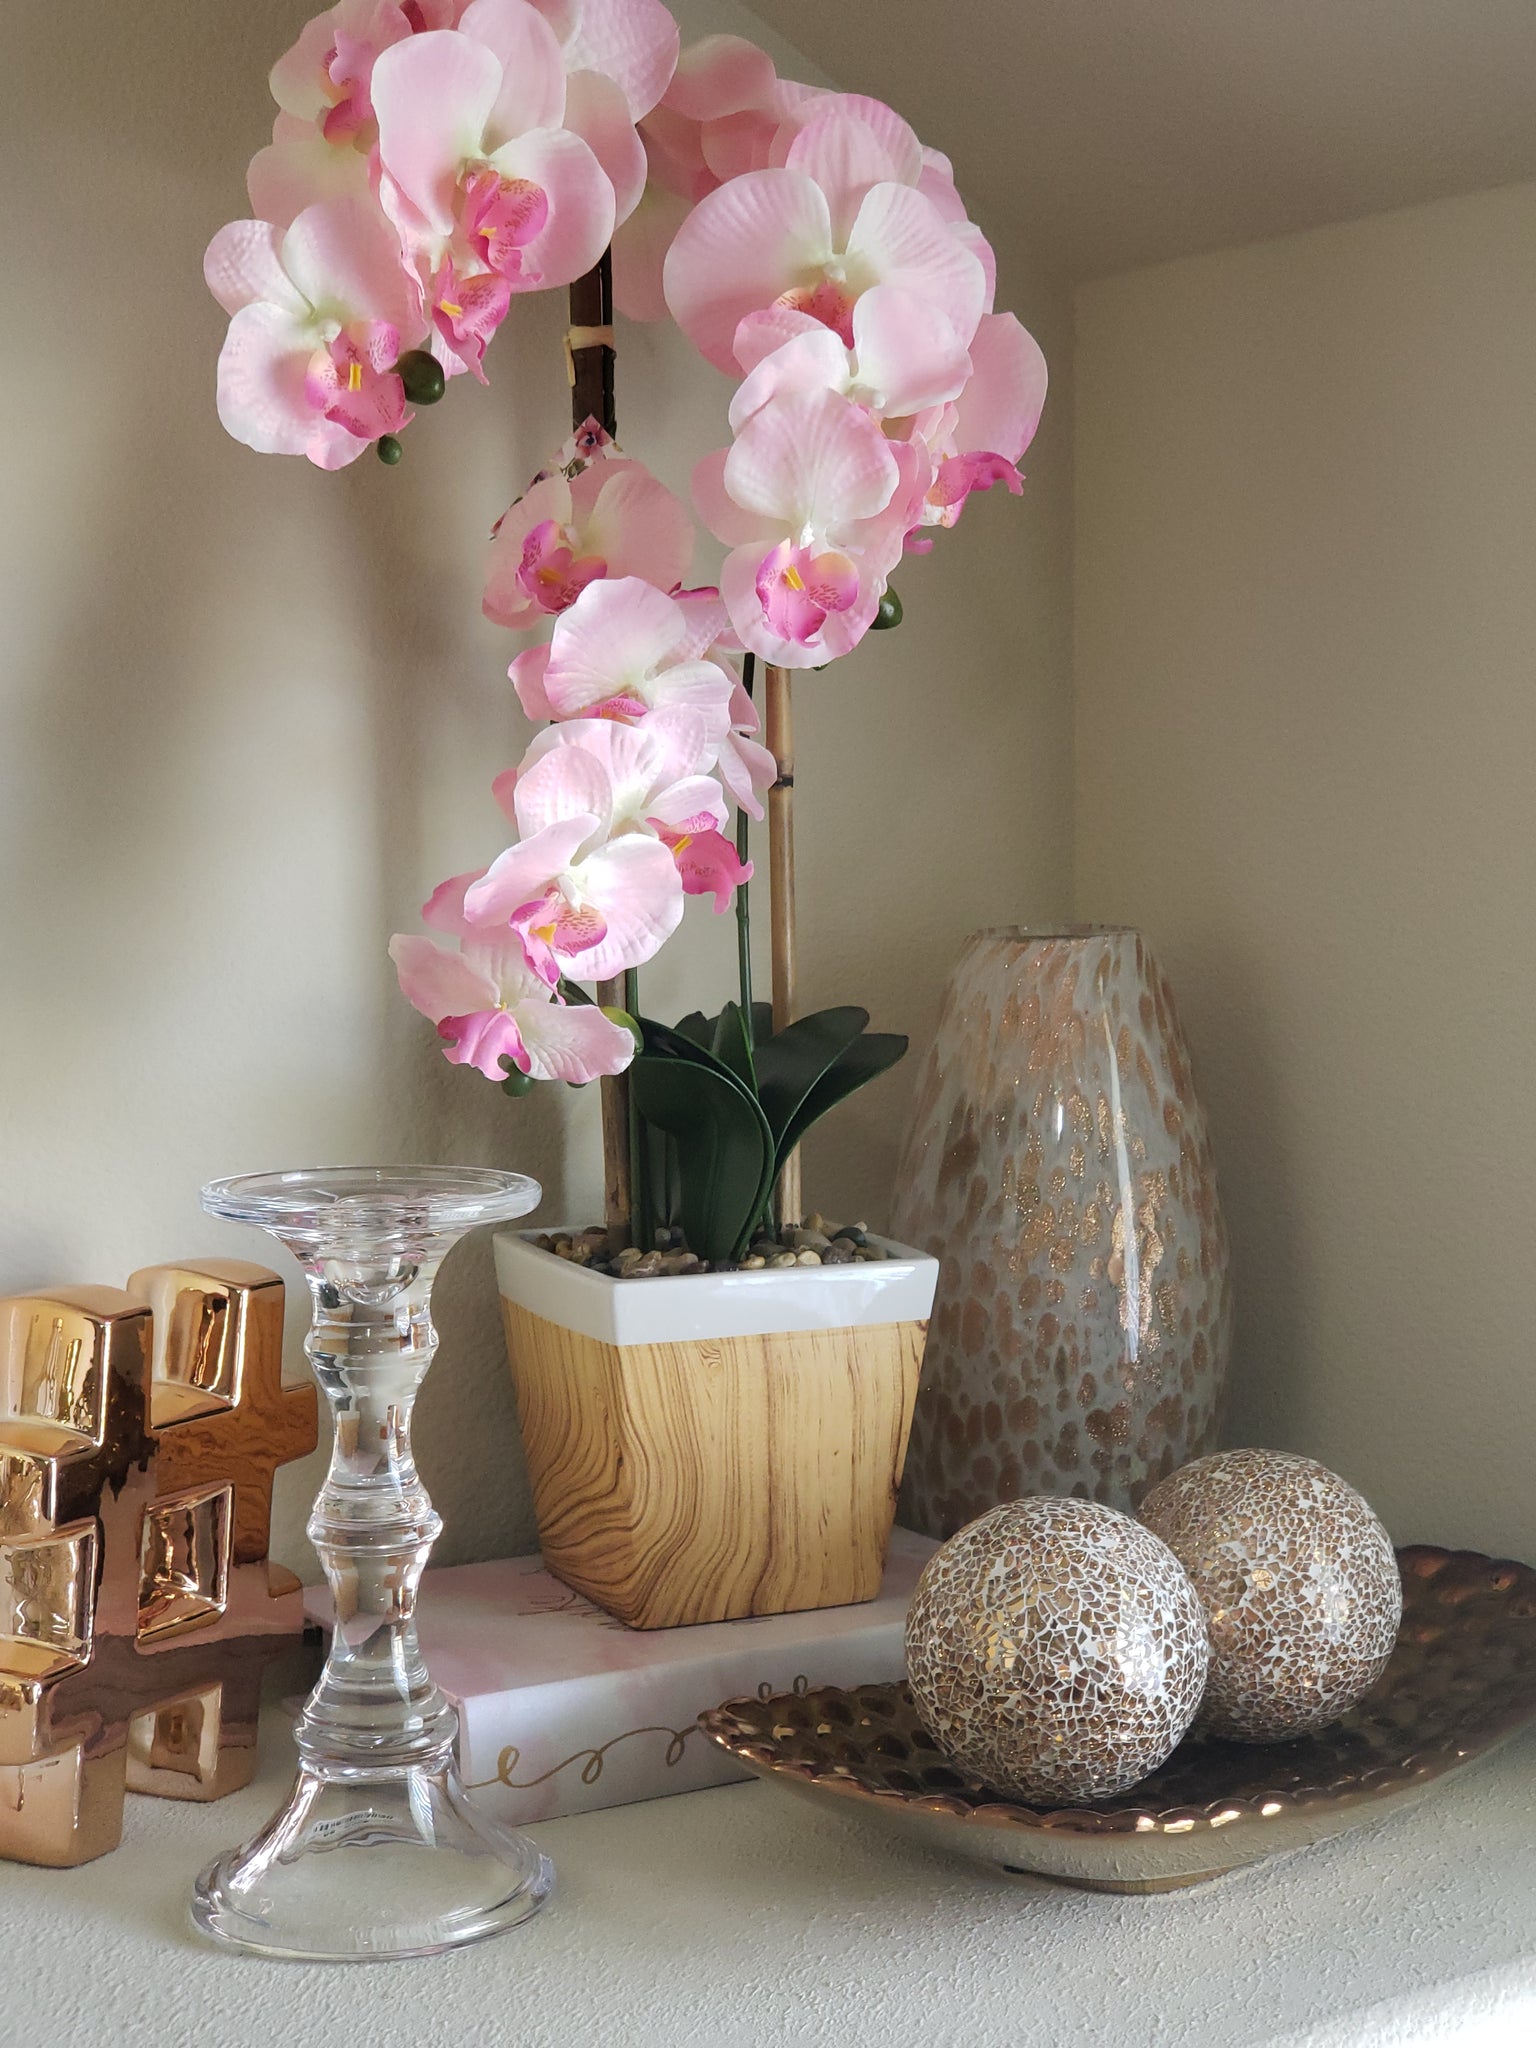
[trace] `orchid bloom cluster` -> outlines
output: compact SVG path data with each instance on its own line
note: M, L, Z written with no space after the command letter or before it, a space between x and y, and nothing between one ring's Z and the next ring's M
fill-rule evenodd
M686 894L708 894L722 911L751 872L725 831L731 802L757 817L775 769L730 658L743 652L785 668L819 667L853 648L879 619L893 568L958 519L971 492L1001 483L1015 493L1047 388L1042 353L1012 314L995 312L993 253L958 196L949 163L882 102L781 80L767 55L739 37L711 35L684 52L663 0L337 0L273 67L274 132L247 173L252 217L220 229L205 255L206 280L231 319L216 378L220 420L245 445L339 469L373 446L388 463L400 459L399 433L458 376L486 382L486 350L521 293L570 285L611 250L616 302L630 318L672 318L708 362L734 379L729 445L695 467L694 510L725 551L717 588L688 590L694 521L680 501L591 421L494 529L484 599L486 616L512 631L549 630L509 670L524 711L549 725L494 789L517 839L488 869L444 882L423 909L426 925L458 948L403 934L391 946L406 996L437 1024L449 1057L491 1076L582 1081L626 1067L635 1045L627 1024L567 992L642 965L678 925Z
M511 1070L535 1080L585 1081L626 1067L635 1045L628 1026L590 1004L567 1001L566 984L609 979L647 962L681 921L686 895L708 895L722 912L752 871L725 832L730 799L759 818L775 764L755 739L757 712L728 662L730 639L717 591L680 588L692 549L692 527L678 500L591 421L504 517L492 541L485 601L488 616L517 627L554 619L551 638L516 657L509 672L525 713L549 724L492 790L518 837L488 868L444 883L423 909L424 922L460 944L456 954L421 936L397 935L390 946L404 994L436 1024L449 1058L499 1080Z
M468 372L485 382L484 350L520 293L567 285L596 264L643 191L646 161L635 122L654 107L676 68L679 32L662 0L341 0L309 24L270 76L278 109L271 143L251 161L247 183L254 218L221 229L204 259L208 285L232 317L218 372L219 415L233 436L259 451L303 454L322 468L340 468L411 421L410 405L440 396L443 380Z

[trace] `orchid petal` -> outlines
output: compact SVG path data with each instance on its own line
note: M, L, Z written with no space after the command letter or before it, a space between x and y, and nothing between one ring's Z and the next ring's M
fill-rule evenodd
M588 144L614 191L616 226L629 218L639 204L646 185L648 166L645 147L636 130L622 91L613 80L595 69L573 72L568 81L564 125Z
M725 460L724 485L731 498L746 511L782 520L791 530L814 529L819 532L879 514L889 502L899 479L898 465L885 436L862 408L837 394L826 392L807 396L787 396L763 408L746 423Z
M241 308L233 317L218 360L216 387L218 417L233 438L261 453L308 454L314 435L316 416L306 394L305 384L312 343L308 332L286 308L259 301ZM366 444L355 442L359 454Z
M954 437L960 452L988 451L1017 463L1034 439L1047 394L1048 376L1044 355L1035 340L1011 312L984 317L971 344L973 375L958 398Z
M637 1050L632 1032L608 1017L595 1004L528 1001L517 1005L516 1018L528 1059L526 1070L536 1079L578 1084L625 1071Z
M740 386L729 409L729 422L734 432L766 404L783 395L808 395L823 391L847 394L852 380L850 354L836 333L819 322L809 321L808 331L797 333L757 365ZM749 316L737 333L753 325Z
M777 81L773 60L754 43L733 34L710 34L683 48L664 96L664 105L692 121L705 121L768 104Z
M540 12L524 0L472 0L457 22L458 32L487 48L501 65L500 87L485 122L493 146L533 129L560 127L566 112L566 68L556 34Z
M389 323L414 340L422 326L418 297L403 269L396 234L376 207L353 200L317 203L301 212L286 230L281 243L281 260L289 278L319 314L345 323L360 317Z
M453 277L451 266L445 263L434 281L432 295L433 351L450 375L467 369L483 384L488 382L483 369L484 352L509 311L513 287L509 279L490 272L461 279Z
M562 707L557 715L566 716L586 704L597 702L677 659L684 642L684 623L671 599L648 583L631 577L591 584L556 624L545 686L550 702Z
M486 125L503 87L502 67L492 51L468 36L450 31L436 31L408 38L385 51L375 64L371 89L379 130L380 162L433 233L445 237L452 231L456 192L462 165L482 155Z
M525 715L536 722L558 716L548 698L545 681L551 650L547 645L541 645L527 650L514 659L509 669L509 675Z
M721 589L733 622L745 645L764 660L788 668L817 667L850 651L865 636L875 616L884 586L884 572L862 579L859 594L847 609L827 614L813 639L804 641L776 632L763 611L757 587L765 551L760 548L739 548L727 556L722 568Z
M614 804L614 782L604 764L591 748L570 744L549 750L518 774L513 797L516 822L526 841L550 827L584 815L598 817L602 831L609 829Z
M734 372L733 342L742 317L772 304L787 288L819 275L833 255L831 218L826 198L814 181L800 172L782 169L746 173L702 199L680 229L667 255L663 286L673 318L709 361L728 373ZM879 249L893 238L879 209L871 214L870 233Z
M530 1061L516 1020L507 1012L498 1009L442 1018L439 1023L439 1035L444 1041L445 1056L453 1063L472 1066L489 1080L503 1079L510 1064L525 1072L529 1070Z
M585 550L603 556L613 577L635 576L667 593L675 589L686 573L695 547L692 521L680 500L641 465L616 461L594 466L584 474L600 482L584 534Z
M976 252L961 239L963 231L947 224L929 199L911 187L889 182L873 187L862 202L847 243L847 274L856 292L878 283L898 285L944 310L962 343L968 344L987 305L988 276Z
M733 343L733 351L737 365L744 375L749 375L767 357L799 335L831 331L810 314L788 305L776 304L745 316L738 326Z
M964 222L967 217L964 203L957 190L949 158L935 149L924 147L922 151L922 167L915 184L932 202L945 220L952 223Z
M526 180L543 191L549 204L546 221L523 248L524 269L513 289L547 288L568 285L596 264L609 243L615 222L615 191L590 148L577 134L554 128L532 131L502 145L489 160L504 178Z
M233 315L249 305L265 301L297 318L306 317L309 308L281 265L279 231L263 218L233 222L220 229L209 244L204 259L204 276L209 289L226 312Z
M648 715L662 708L690 709L703 720L712 739L719 739L729 728L729 707L732 691L732 679L715 663L703 660L680 662L663 671L643 686L642 702Z
M846 108L844 97L836 94L814 109L813 117L790 141L785 155L774 150L774 160L812 177L827 197L835 242L843 245L864 198L875 185L893 181L914 183L919 161L910 180L902 176L892 152L870 124ZM912 155L917 158L917 138L911 135Z
M476 869L448 879L436 888L422 909L422 919L430 928L463 938L471 934L473 928L465 915L464 904L468 889L483 877L484 869Z
M636 731L651 747L656 781L669 784L680 778L691 778L700 774L711 765L716 748L710 721L687 704L666 704L650 712L641 728L609 728L616 731Z
M832 198L841 165L849 161L880 162L886 167L868 182L894 181L915 187L924 169L924 150L911 126L889 105L868 95L834 92L821 94L804 104L784 126L774 148L773 161L793 163L815 177ZM866 142L834 132L832 124L852 123L862 129Z
M627 834L609 842L580 863L580 887L605 922L605 931L597 944L569 957L567 970L575 979L600 981L644 964L675 930L683 915L683 894L672 855L659 840L639 834Z
M864 293L854 306L853 323L859 393L882 415L903 417L956 398L972 374L973 358L941 308L896 285L881 284Z
M704 161L714 185L726 184L746 174L772 168L773 145L782 124L782 114L776 106L750 108L704 123L699 136Z
M699 833L723 826L728 819L728 808L719 784L710 776L696 774L669 784L651 799L648 809L648 821L666 826L675 832Z
M525 540L535 528L548 521L561 528L572 520L572 499L570 485L564 476L557 474L539 479L501 517L488 552L486 582L482 602L483 613L496 623L515 629L536 623L543 611L520 579ZM530 712L531 717L549 716L547 712Z
M684 893L691 895L708 894L714 896L714 909L718 915L728 910L737 885L752 879L752 863L741 861L733 844L718 829L692 833L673 848L673 855Z
M683 618L686 637L682 658L689 660L701 658L732 638L729 621L717 587L709 586L675 592L674 599Z
M773 517L749 511L738 505L726 487L725 472L732 450L717 450L699 460L692 473L692 494L699 517L711 533L728 546L741 546L778 539L782 530L781 523Z
M775 758L767 749L733 730L720 744L717 771L731 798L754 818L761 819L764 813L760 797L769 790L777 779L778 770Z
M346 200L367 204L373 197L368 157L349 147L338 147L313 134L301 139L276 142L257 152L247 169L247 189L252 209L259 218L285 228L310 204Z
M990 244L980 229L967 220L950 223L950 234L977 257L983 268L985 287L982 310L984 314L991 313L994 306L996 283L996 256Z
M456 1016L497 1006L499 991L486 975L476 970L461 953L441 948L430 938L419 935L397 934L390 940L389 953L396 966L400 990L415 1009L435 1023L447 1016Z
M638 120L656 106L666 92L678 61L679 27L661 0L585 0L565 17L571 25L562 29L559 6L535 0L540 10L555 21L567 66L573 72L585 69L600 72L613 79L623 91L633 119Z
M335 39L329 13L307 21L293 45L272 65L268 82L274 100L283 111L310 123L316 121L332 103L327 86L327 57Z
M601 820L591 813L566 818L503 852L464 895L464 916L473 925L503 922L544 891L552 879L563 871L586 839L599 829Z

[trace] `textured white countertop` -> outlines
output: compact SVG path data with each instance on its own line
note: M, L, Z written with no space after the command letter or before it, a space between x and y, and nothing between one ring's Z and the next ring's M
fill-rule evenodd
M0 1863L0 2018L16 2048L354 2048L577 2048L730 2048L819 2041L859 2048L1300 2048L1416 2048L1419 2043L1536 2048L1536 1729L1440 1786L1415 1809L1312 1849L1185 1892L1149 1897L1093 1896L942 1859L765 1784L732 1786L548 1823L534 1831L560 1871L555 1901L533 1922L487 1944L431 1961L346 1967L266 1963L216 1952L191 1933L184 1906L190 1878L213 1851L252 1831L279 1799L288 1771L288 1725L270 1715L259 1783L213 1807L131 1799L121 1849L79 1871L53 1872Z

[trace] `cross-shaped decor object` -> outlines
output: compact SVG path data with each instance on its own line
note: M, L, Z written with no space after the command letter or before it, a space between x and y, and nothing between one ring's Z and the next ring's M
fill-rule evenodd
M300 1581L267 1558L273 1476L279 1466L314 1449L318 1434L315 1388L281 1384L283 1283L261 1266L212 1261L142 1270L126 1289L84 1287L0 1300L0 1857L52 1865L80 1864L118 1844L125 1790L207 1800L237 1789L253 1776L262 1671L303 1635Z

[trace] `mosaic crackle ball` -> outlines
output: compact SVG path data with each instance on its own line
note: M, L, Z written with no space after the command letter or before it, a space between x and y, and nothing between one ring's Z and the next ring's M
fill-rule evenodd
M1339 1718L1369 1690L1384 1669L1396 1640L1402 1609L1401 1579L1388 1534L1363 1498L1342 1479L1315 1461L1292 1454L1244 1448L1199 1459L1164 1479L1142 1502L1141 1519L1177 1555L1202 1601L1210 1638L1210 1671L1201 1727L1211 1733L1249 1742L1283 1741L1316 1732Z
M950 1539L927 1563L905 1626L908 1674L916 1710L935 1741L960 1765L1000 1792L1043 1806L1111 1796L1155 1770L1176 1747L1199 1707L1207 1669L1206 1633L1199 1603L1178 1561L1160 1540L1115 1509L1076 1499L1033 1497L997 1506Z

